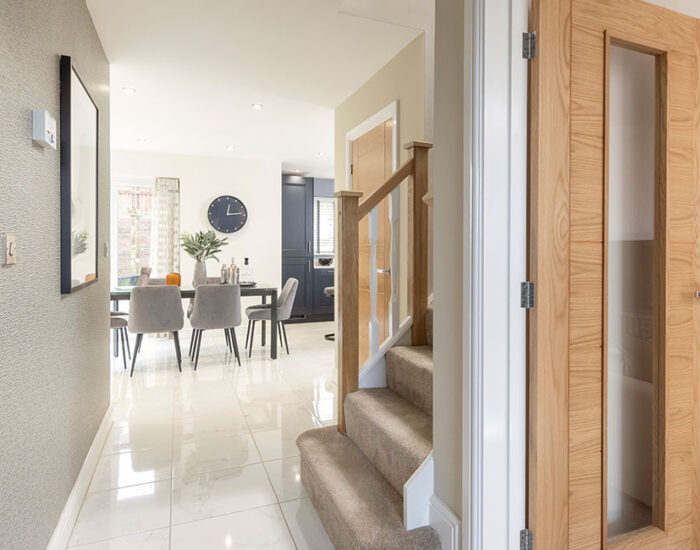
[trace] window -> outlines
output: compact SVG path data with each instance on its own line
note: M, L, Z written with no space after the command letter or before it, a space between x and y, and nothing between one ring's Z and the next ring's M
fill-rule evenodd
M333 198L319 197L315 197L314 201L315 205L314 212L315 223L314 248L315 253L321 255L334 255L335 204Z
M115 189L116 197L116 239L113 243L113 250L116 260L116 285L127 286L134 283L142 267L151 266L151 241L153 208L153 185L144 181L134 183L118 182Z

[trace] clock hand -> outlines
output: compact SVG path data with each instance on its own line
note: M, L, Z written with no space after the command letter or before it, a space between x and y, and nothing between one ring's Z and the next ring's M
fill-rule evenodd
M241 213L231 213L230 210L230 205L227 206L227 211L226 215L229 216L239 216L243 214Z

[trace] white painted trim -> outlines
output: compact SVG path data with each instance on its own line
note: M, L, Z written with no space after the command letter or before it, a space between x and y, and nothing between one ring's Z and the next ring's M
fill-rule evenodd
M434 464L433 453L432 450L426 458L412 475L406 482L403 488L404 508L404 525L406 530L410 530L429 525L429 518L430 500L434 493Z
M359 377L359 389L378 388L383 388L387 386L386 377L386 367L384 358L388 350L399 345L411 345L411 340L410 329L412 325L412 319L409 315L400 326L399 331L383 342L379 348L377 356L369 359L361 366Z
M463 506L464 517L463 544L466 550L519 549L519 530L525 527L526 387L526 316L519 304L519 283L525 279L526 268L527 158L527 62L522 60L518 44L522 32L527 30L527 0L468 0L465 25L465 57L468 93L471 97L465 129L471 172L467 174L470 191L465 199L465 287L470 289L462 311L469 347L464 366L463 436L465 463L463 474L465 486Z
M46 550L65 550L68 545L72 532L82 506L83 501L87 493L94 472L113 423L112 414L112 406L110 405L105 414L97 431L72 489L68 497L62 513Z
M460 538L461 522L447 506L435 495L430 498L429 509L429 519L430 525L438 533L442 546L442 550L460 550Z
M395 100L367 119L346 133L346 176L345 185L347 190L352 190L352 184L351 166L352 162L352 142L381 124L390 120L394 120L392 135L393 148L392 155L392 171L396 171L398 167L398 154L399 150L398 143L398 129L399 123L398 100Z

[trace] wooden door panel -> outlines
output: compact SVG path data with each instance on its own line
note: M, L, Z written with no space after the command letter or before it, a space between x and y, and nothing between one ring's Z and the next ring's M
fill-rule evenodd
M533 26L538 34L538 54L531 67L531 276L539 284L536 311L530 313L529 522L538 548L550 550L652 550L700 548L700 492L698 467L700 444L696 426L700 416L698 362L700 358L698 304L693 294L700 285L699 157L700 145L700 87L698 80L700 21L638 0L534 0L532 12ZM608 196L609 55L612 43L657 56L656 186L656 235L650 245L657 264L656 290L650 301L661 307L654 350L660 361L654 375L654 489L652 525L609 539L607 531L607 342ZM567 424L563 426L556 416L566 410ZM562 319L568 319L566 335L559 330ZM568 144L566 154L560 149L563 138ZM560 344L568 351L562 356Z
M365 198L379 187L392 174L392 125L390 121L379 125L353 142L352 147L353 168L352 189L364 193ZM360 336L359 351L359 360L361 365L369 356L369 324L371 316L370 275L370 263L371 245L369 237L369 216L360 221L358 230L359 250L359 316L358 320ZM391 226L389 218L389 200L385 199L378 204L379 219L376 252L377 269L384 269L390 267L391 235ZM391 284L389 276L382 274L377 275L377 317L379 324L379 335L380 343L389 336L389 314L391 294Z

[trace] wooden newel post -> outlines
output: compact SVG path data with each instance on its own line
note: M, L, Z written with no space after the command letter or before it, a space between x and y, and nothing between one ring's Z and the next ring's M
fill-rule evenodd
M426 314L428 303L428 206L423 200L429 189L429 150L434 146L430 143L424 142L412 142L404 146L414 158L414 168L413 175L409 180L408 204L409 223L408 248L409 252L408 273L408 305L410 314L412 318L412 342L414 346L427 344L426 329Z
M359 199L363 193L350 191L340 191L335 193L337 210L338 246L335 259L336 281L335 295L337 306L336 354L338 369L338 430L345 435L344 400L346 395L358 390L359 384L359 314L358 310L359 294L359 260L358 211Z

